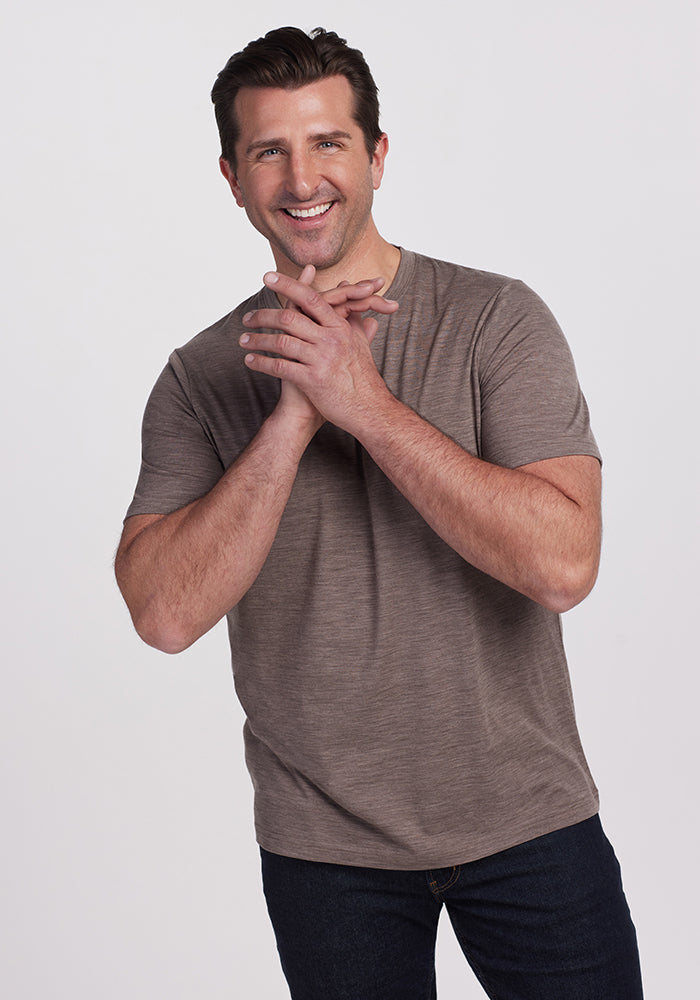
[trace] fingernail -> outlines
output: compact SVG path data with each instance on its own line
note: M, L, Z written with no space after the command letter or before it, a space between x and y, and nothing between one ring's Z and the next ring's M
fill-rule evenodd
M279 275L275 272L267 272L263 277L264 282L267 284L274 284L278 281Z
M239 339L239 344L244 345L248 343L251 337L247 334L243 334Z
M243 317L242 321L244 324L249 322L253 315L253 311L246 313Z

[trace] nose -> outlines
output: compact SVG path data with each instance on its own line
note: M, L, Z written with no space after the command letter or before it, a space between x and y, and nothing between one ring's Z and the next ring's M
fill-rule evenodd
M295 199L301 202L308 201L314 193L318 187L319 175L311 153L305 151L295 153L289 156L286 183L287 190Z

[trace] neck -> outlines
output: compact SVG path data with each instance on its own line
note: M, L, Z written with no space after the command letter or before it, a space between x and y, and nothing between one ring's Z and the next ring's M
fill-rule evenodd
M381 276L384 280L381 292L385 294L397 272L400 260L400 252L397 247L383 239L376 229L372 219L361 241L335 265L318 270L312 286L319 291L325 291L337 287L341 281L352 283ZM303 268L292 264L287 260L278 260L275 253L277 270L297 279Z

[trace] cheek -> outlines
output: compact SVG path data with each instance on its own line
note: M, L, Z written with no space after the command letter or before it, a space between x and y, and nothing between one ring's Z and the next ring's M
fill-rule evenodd
M244 180L243 185L239 185L239 198L236 199L239 205L250 211L260 213L264 212L275 202L278 192L278 186L269 173L263 178L249 177Z

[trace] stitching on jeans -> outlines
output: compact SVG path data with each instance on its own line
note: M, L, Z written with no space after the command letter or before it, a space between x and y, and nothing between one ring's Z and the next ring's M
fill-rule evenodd
M429 885L432 892L436 894L444 893L456 883L461 873L461 866L452 866L452 872L446 883L438 887L437 881L434 877L432 870L429 873Z

